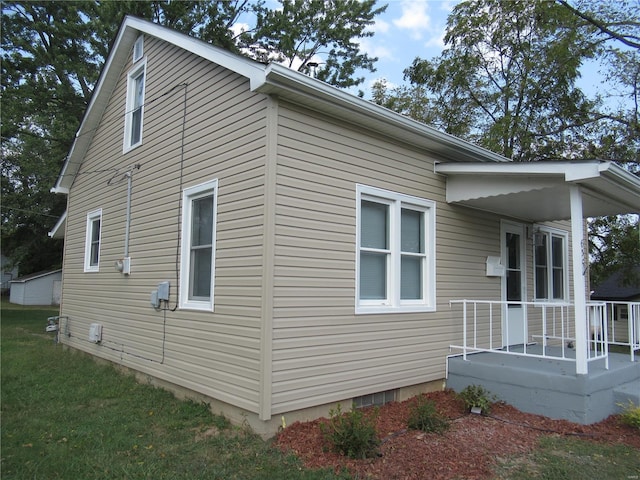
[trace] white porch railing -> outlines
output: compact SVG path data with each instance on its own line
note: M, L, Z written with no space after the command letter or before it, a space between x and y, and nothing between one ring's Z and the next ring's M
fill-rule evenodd
M630 352L631 362L635 361L636 351L640 350L640 302L606 302L606 314L608 329L608 336L610 344L629 347Z
M454 300L449 303L454 311L454 318L462 318L462 345L451 345L451 349L460 349L465 359L468 353L483 352L483 351L524 356L551 358L575 362L575 308L573 304L548 302L511 302L480 300ZM608 369L608 357L609 333L607 309L605 302L588 302L587 307L586 318L589 335L587 341L588 362L603 358Z

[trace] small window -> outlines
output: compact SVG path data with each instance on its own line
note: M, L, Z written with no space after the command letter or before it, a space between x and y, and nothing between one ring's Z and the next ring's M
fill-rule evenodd
M217 179L209 182L183 190L182 236L180 288L180 308L213 311L214 272L215 256L215 242L217 198Z
M435 311L435 202L374 188L358 185L357 190L357 257L356 313L376 313L406 311Z
M567 288L568 256L567 252L568 236L567 232L538 226L539 230L534 235L535 291L535 299L540 300L562 301L567 300Z
M139 36L134 45L133 52L133 63L137 62L138 61L143 58L144 52L144 41L143 43L144 38L143 36Z
M98 209L87 214L85 247L84 270L86 272L95 272L99 271L100 250L101 236L101 224L102 210Z
M127 101L125 115L125 129L124 152L136 147L142 143L144 107L145 87L146 62L144 62L129 73L127 87Z

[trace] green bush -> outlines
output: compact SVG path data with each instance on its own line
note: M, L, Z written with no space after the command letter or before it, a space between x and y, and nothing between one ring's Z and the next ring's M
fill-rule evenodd
M409 429L420 430L425 432L442 433L449 428L449 421L436 410L436 407L434 402L422 396L420 396L412 407L409 413L408 425Z
M363 411L353 407L351 411L343 413L338 403L337 409L330 409L330 419L328 424L320 424L323 434L337 452L354 459L361 459L375 457L378 453L378 449L380 442L377 436L375 426L375 421L377 414L377 409L373 410L372 414L366 415Z
M469 385L458 394L458 397L463 400L468 411L475 407L477 407L481 409L483 413L488 414L490 411L491 404L496 400L495 396L490 394L484 387L477 385Z
M621 415L622 422L630 426L640 429L640 406L636 406L631 400L627 405L620 405L625 409Z

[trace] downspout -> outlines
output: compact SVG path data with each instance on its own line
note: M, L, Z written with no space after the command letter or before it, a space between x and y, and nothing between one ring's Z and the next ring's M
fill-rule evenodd
M570 200L572 247L573 292L575 309L574 308L576 345L576 375L584 375L588 374L588 333L586 317L586 303L585 254L583 249L585 245L583 218L582 194L579 185L570 185Z
M140 164L134 164L128 171L124 173L123 178L126 177L127 181L126 213L125 224L124 255L122 259L115 262L116 270L127 276L131 274L131 261L129 253L129 243L131 219L131 207L132 187L133 171L140 168ZM109 186L115 176L109 180L108 184Z
M132 184L132 175L131 171L127 171L125 175L127 178L127 191L126 214L125 234L124 255L125 261L129 260L129 237L130 233L131 213L131 206Z

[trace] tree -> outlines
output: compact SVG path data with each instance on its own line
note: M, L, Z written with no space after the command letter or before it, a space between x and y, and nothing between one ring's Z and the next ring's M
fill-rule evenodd
M445 38L446 48L440 56L430 60L418 58L405 71L405 76L414 88L407 93L426 95L432 111L438 112L436 124L449 133L459 135L516 161L528 161L554 157L563 154L584 137L584 126L591 122L590 113L595 105L576 86L581 64L586 59L595 58L597 43L589 40L584 29L577 28L575 15L555 3L532 0L509 2L498 0L479 0L457 4L449 18Z
M374 17L385 10L386 6L375 8L376 0L279 0L283 8L263 11L259 14L253 42L262 53L262 59L274 57L288 66L304 73L313 75L317 78L335 86L345 88L358 85L364 81L364 77L354 77L358 68L375 72L374 64L377 59L361 52L356 39L373 36L373 32L365 29L374 23Z
M39 2L25 1L2 2L2 75L1 170L2 205L1 230L3 254L19 267L22 274L59 266L62 260L62 242L50 240L47 235L65 208L65 198L49 193L69 150L112 42L125 14L134 14L235 52L252 55L244 46L259 42L280 58L301 59L300 71L309 72L309 59L321 56L326 62L318 71L318 78L340 86L356 85L362 80L352 78L358 68L373 70L373 59L361 53L355 39L372 35L366 28L384 8L374 9L375 0L334 0L327 2L316 0L283 0L283 11L267 10L261 0L187 0L115 1L80 0ZM242 32L235 27L244 14L254 15L258 23Z
M640 223L628 215L624 216L601 217L591 220L588 225L589 231L589 250L591 258L590 275L592 284L596 285L601 283L616 271L621 271L622 282L626 285L639 285L640 281L636 274L636 267L640 266Z
M61 242L50 240L47 235L64 209L66 199L48 193L59 171L81 119L98 72L98 59L86 48L81 39L91 37L90 27L82 17L92 15L96 4L88 2L59 2L33 3L7 2L3 4L2 39L2 120L0 128L2 139L1 149L2 159L2 250L19 268L20 275L61 265Z

